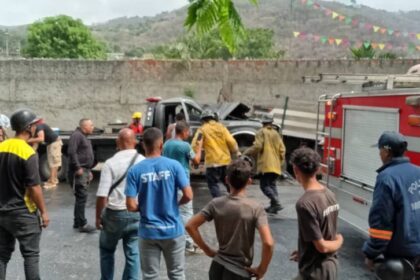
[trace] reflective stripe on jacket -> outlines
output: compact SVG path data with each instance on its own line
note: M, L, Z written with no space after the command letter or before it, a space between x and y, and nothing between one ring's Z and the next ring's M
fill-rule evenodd
M378 170L378 174L373 195L372 203L369 215L369 240L363 245L363 251L368 258L373 259L383 253L386 257L414 257L420 255L420 168L410 163L407 158L394 158L392 161L386 164Z

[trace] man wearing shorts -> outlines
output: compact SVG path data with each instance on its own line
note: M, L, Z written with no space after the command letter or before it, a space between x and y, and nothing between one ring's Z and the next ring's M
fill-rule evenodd
M41 119L37 124L35 135L36 136L28 140L28 143L36 147L41 143L46 143L48 165L50 169L50 176L48 180L44 185L44 188L48 189L57 187L58 182L59 184L58 175L58 170L62 164L62 142L58 135Z

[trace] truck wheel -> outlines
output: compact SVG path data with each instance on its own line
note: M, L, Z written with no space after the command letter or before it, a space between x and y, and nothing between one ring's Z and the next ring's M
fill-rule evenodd
M41 178L43 181L47 181L49 178L50 174L50 170L48 164L47 154L44 154L40 157L39 162L39 170ZM66 155L62 155L62 166L59 168L58 173L58 178L61 182L66 180L67 172L68 161Z

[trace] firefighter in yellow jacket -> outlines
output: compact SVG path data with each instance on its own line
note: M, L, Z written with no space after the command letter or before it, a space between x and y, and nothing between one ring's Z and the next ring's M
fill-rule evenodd
M206 178L209 189L212 197L218 197L222 195L219 186L219 182L225 184L226 170L227 165L231 163L231 154L235 154L237 156L241 156L236 141L225 126L217 121L215 113L210 110L204 110L201 116L202 126L197 131L192 142L192 147L195 147L198 139L203 141L203 147L205 154ZM225 185L227 189L229 187Z
M281 167L285 159L285 147L281 137L277 131L273 126L273 119L271 116L265 115L262 120L263 128L258 131L252 147L246 150L243 154L252 156L257 159L257 172L261 174L260 181L260 187L262 191L271 201L270 206L265 210L269 213L275 214L283 208L279 202L276 181L281 174Z

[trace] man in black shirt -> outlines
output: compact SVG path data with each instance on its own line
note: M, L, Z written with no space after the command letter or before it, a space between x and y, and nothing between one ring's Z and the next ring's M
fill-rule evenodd
M11 120L12 129L16 132L16 136L0 143L0 279L6 279L6 269L9 261L14 250L16 240L18 240L21 253L24 259L24 267L26 279L40 279L39 270L39 263L41 227L47 227L49 223L49 219L45 205L40 184L38 164L38 157L36 153L26 142L35 132L35 122L38 120L35 114L28 110L19 110L12 115Z
M36 125L36 129L35 136L27 141L28 143L36 147L41 143L45 143L47 146L47 157L48 163L50 170L50 176L48 180L44 185L44 188L48 189L51 188L55 188L59 182L58 177L58 170L62 164L62 158L61 160L62 152L62 142L58 135L41 119Z
M91 169L94 163L94 158L92 146L90 140L86 137L92 133L94 128L92 121L89 119L82 119L79 123L79 127L73 132L69 140L68 147L69 166L68 171L68 179L71 187L73 188L75 197L74 220L73 228L77 228L81 232L88 232L86 233L94 232L96 228L88 224L85 215L85 208L88 194L87 189L92 179Z

